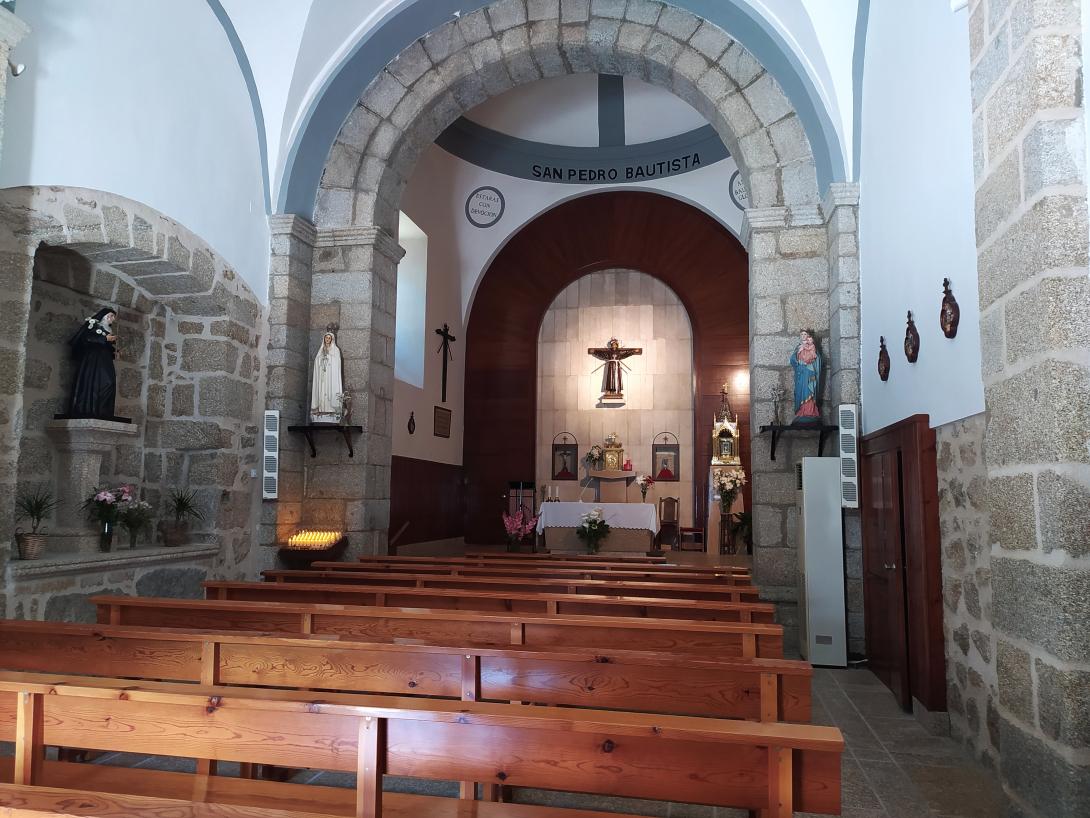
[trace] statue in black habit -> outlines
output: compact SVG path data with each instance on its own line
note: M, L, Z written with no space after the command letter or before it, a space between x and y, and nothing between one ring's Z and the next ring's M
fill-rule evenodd
M116 353L115 346L117 338L113 328L117 313L112 307L104 307L83 322L69 341L75 365L71 397L68 409L68 417L85 418L115 419L116 375L114 361Z

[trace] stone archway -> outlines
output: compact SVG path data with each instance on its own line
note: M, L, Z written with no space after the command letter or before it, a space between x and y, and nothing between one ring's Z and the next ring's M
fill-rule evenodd
M110 478L140 483L148 500L160 501L169 487L193 486L205 519L193 537L204 544L199 565L224 576L243 570L251 545L254 487L248 472L257 463L255 402L263 373L258 358L264 309L245 283L206 243L178 223L137 202L99 191L64 187L20 187L0 191L0 281L5 319L0 345L0 529L14 530L13 507L17 479L51 481L54 473L44 427L57 409L58 374L28 342L28 326L55 337L68 336L70 316L37 314L36 309L51 291L80 312L89 302L116 306L136 357L122 344L119 356L119 399L140 426L134 445L121 446L112 456ZM63 609L66 615L87 615L84 601L47 606L49 593L30 583L0 591L0 610L34 618ZM7 565L9 545L0 546L0 565ZM142 575L138 568L130 579L140 591ZM84 595L98 587L86 575ZM64 329L44 329L48 323L64 323ZM151 556L140 565L158 562Z
M329 154L316 196L315 225L293 215L275 218L271 283L270 405L298 416L305 387L308 351L328 321L354 334L355 348L345 360L346 379L367 386L356 398L357 420L366 428L361 463L305 461L297 447L280 461L300 487L299 496L280 508L275 523L299 519L306 484L307 512L314 520L343 522L355 551L384 553L389 512L390 412L393 390L394 291L400 250L395 242L400 197L422 151L458 117L486 99L537 79L581 72L630 74L672 91L705 116L737 159L755 207L746 213L744 243L750 251L751 377L754 413L759 422L772 411L766 390L774 383L788 384L786 362L800 329L811 328L823 339L830 365L827 402L858 402L858 299L854 186L837 183L821 203L811 148L797 114L771 74L736 40L717 26L669 3L635 0L591 4L585 0L503 0L444 24L407 47L370 83L348 115ZM762 442L754 438L754 486L758 576L768 589L781 588L784 600L794 599L795 554L787 512L795 501L790 458L781 455L778 464L757 456ZM297 318L310 310L309 334L297 331ZM276 535L271 525L263 537L270 543Z

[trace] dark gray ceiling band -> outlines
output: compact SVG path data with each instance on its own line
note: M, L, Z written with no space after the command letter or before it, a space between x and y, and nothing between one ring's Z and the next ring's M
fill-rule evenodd
M612 75L598 75L598 111L599 145L605 147L625 145L625 104L623 82L623 77Z
M677 175L699 169L727 158L730 154L712 126L708 125L674 137L629 146L595 147L560 146L520 139L490 129L462 117L441 134L435 143L449 153L475 166L516 178L571 184L634 183Z

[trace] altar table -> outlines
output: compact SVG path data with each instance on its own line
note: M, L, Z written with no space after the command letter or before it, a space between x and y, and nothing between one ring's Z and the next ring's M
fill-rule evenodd
M656 506L652 503L605 503L549 502L541 504L537 526L538 533L544 535L546 547L553 551L587 551L587 546L575 533L583 514L598 508L602 509L604 518L611 528L610 534L600 544L600 552L646 552L652 549L659 527Z

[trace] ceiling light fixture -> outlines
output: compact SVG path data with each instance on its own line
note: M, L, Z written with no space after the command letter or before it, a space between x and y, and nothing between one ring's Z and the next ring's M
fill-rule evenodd
M21 75L26 69L26 65L21 63L13 63L9 58L8 63L8 67L12 76L17 77Z

